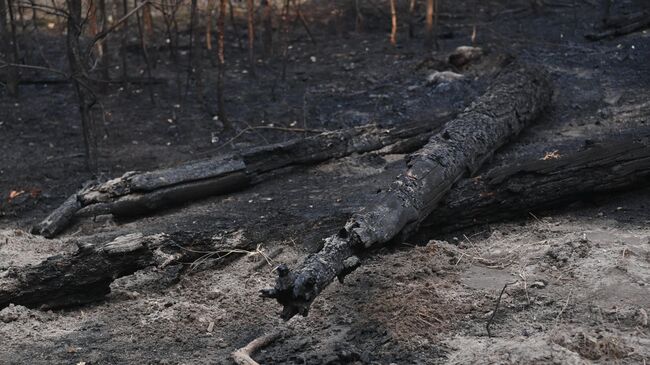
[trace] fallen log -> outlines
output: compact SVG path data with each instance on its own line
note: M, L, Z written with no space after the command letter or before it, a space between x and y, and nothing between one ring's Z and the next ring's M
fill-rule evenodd
M0 309L12 303L32 307L57 308L82 304L103 299L110 291L110 285L115 279L132 274L137 271L150 266L164 267L172 263L183 262L191 262L207 254L218 255L228 253L225 247L217 248L211 234L207 232L188 234L184 233L170 234L161 234L146 236L136 233L118 237L107 243L99 245L80 245L77 252L52 256L38 264L17 268L10 268L4 275L0 276Z
M564 205L585 198L590 198L597 194L626 189L645 183L650 175L650 128L644 128L595 139L573 140L548 150L543 156L536 154L527 154L519 157L515 163L491 168L476 177L459 181L431 215L422 224L421 231L438 231L442 228L448 230L496 221L529 213L532 209L541 210Z
M32 233L53 237L67 227L74 217L107 214L122 216L138 215L172 205L203 197L227 193L247 187L265 180L272 172L291 166L313 164L350 155L384 149L385 153L403 153L418 148L424 143L423 136L429 136L450 118L444 114L433 118L431 122L425 123L420 122L391 128L384 128L374 124L349 129L326 132L306 138L252 148L238 153L184 164L176 167L148 172L128 172L121 177L102 183L91 184L83 188L32 229Z
M609 135L597 140L576 139L552 148L558 153L540 154L538 150L520 155L512 164L492 168L474 178L461 179L441 202L432 215L428 216L421 225L420 233L428 236L443 229L454 229L514 217L519 217L533 210L560 206L596 193L604 193L647 184L650 174L650 128L622 133L619 137ZM97 246L81 246L77 252L52 257L36 265L11 269L0 277L0 309L12 303L33 307L65 307L100 300L109 292L111 281L152 265L160 267L180 262L192 262L206 255L223 262L225 254L234 259L236 255L230 254L251 251L253 247L227 247L218 245L211 232L199 233L144 236L137 234L120 237L106 244ZM357 261L352 257L342 267L352 269Z
M326 239L323 247L319 252L309 255L301 265L292 271L283 265L278 268L278 277L274 288L262 290L262 296L276 298L283 307L282 317L287 320L297 314L307 315L310 304L337 276L340 280L360 263L354 254L413 232L424 219L430 214L456 181L467 174L471 175L500 147L520 132L526 125L534 120L548 103L551 96L551 88L543 72L523 66L513 65L510 70L501 73L487 92L456 118L445 126L442 131L434 135L424 147L410 157L407 170L391 185L390 189L379 196L376 205L353 215L339 233Z

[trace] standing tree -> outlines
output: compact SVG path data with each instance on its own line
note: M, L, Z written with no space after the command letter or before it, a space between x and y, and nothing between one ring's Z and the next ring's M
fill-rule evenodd
M360 4L360 0L355 0L355 31L359 33L362 32L363 28L364 19L362 14L361 11Z
M127 49L129 26L128 18L124 20L121 26L121 37L120 52L121 60L122 82L128 82L128 70ZM128 0L122 0L122 13L125 18L129 11Z
M4 81L9 95L16 97L18 96L18 80L19 82L17 67L10 65L17 63L17 48L15 42L15 36L14 27L11 20L9 24L7 22L8 9L10 15L11 13L11 1L0 0L0 51L6 59L6 64L4 65L0 64L0 71L4 68ZM13 17L11 16L8 18L13 19Z
M84 141L86 166L89 171L95 172L97 167L96 145L93 121L92 116L91 109L95 102L95 98L88 82L86 53L82 47L81 42L82 28L84 21L82 18L82 7L81 0L66 0L68 10L67 25L67 53L71 74L72 83L77 94L78 98Z
M396 46L397 40L397 17L396 0L390 0L391 27L390 42L393 46Z
M97 49L99 60L99 66L102 77L104 81L110 81L109 48L107 39L98 41L97 45ZM99 32L105 32L108 27L109 18L107 10L106 0L99 0L98 2L99 10Z
M285 0L284 6L281 17L282 37L281 35L282 51L282 67L281 78L282 82L286 82L286 71L288 59L289 45L289 18L290 4L290 0Z
M272 11L272 7L268 0L261 0L262 11L262 15L263 37L263 47L265 59L271 57L273 53L272 38L273 40Z
M217 86L217 106L218 108L217 115L226 129L231 129L230 123L227 119L225 111L224 88L225 64L225 55L224 51L225 43L225 17L227 0L219 0L219 11L217 19L217 59L218 63Z
M414 38L415 34L414 24L415 20L416 6L417 5L416 0L410 0L409 5L408 25L409 27L409 38Z
M252 76L256 77L255 68L255 61L254 46L255 34L254 21L255 23L254 14L255 11L254 6L254 0L247 0L247 18L248 40L248 52L249 66L249 70Z
M425 47L430 48L435 44L436 50L439 49L436 32L437 28L438 20L438 0L427 0L426 9L426 28L425 43Z

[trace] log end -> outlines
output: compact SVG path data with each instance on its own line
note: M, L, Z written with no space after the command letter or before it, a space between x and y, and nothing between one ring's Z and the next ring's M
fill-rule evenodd
M265 298L273 298L283 305L283 309L281 315L281 319L288 320L297 314L301 314L303 316L307 316L311 303L318 293L314 293L314 284L310 277L291 271L284 263L276 268L278 275L276 282L275 287L261 290L261 296Z

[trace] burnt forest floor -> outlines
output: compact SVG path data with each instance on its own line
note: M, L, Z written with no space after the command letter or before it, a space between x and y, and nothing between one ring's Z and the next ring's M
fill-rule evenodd
M231 363L230 352L279 327L285 335L254 356L262 364L469 364L515 363L526 364L604 363L642 364L650 360L650 191L646 188L604 196L593 196L557 210L531 213L518 219L454 232L419 234L418 239L371 253L344 284L333 283L314 303L309 316L280 321L278 303L259 298L259 289L271 286L275 278L270 265L260 265L260 252L282 251L272 261L296 265L392 180L405 167L405 155L356 155L310 167L294 168L271 180L238 193L206 199L137 219L115 220L107 216L78 221L58 238L47 240L26 232L92 176L84 167L83 146L75 96L69 84L23 85L19 99L0 96L0 274L11 266L31 264L51 255L73 250L77 241L101 242L121 234L213 230L226 242L249 248L251 253L178 276L174 270L147 269L117 281L104 302L63 310L42 310L13 306L0 310L0 364L194 364ZM409 39L405 27L400 30L397 48L388 44L388 20L369 7L365 32L353 32L354 18L347 12L327 18L329 2L317 2L305 10L318 43L313 45L298 25L291 34L286 82L281 82L282 58L259 61L256 81L247 71L246 54L231 37L227 46L226 109L235 130L226 130L213 116L215 69L201 52L202 73L192 76L186 93L186 57L171 63L162 38L152 54L158 63L153 75L164 81L149 88L145 85L111 85L101 99L105 117L97 119L100 176L113 177L130 170L153 169L252 146L303 137L318 131L372 123L390 126L459 111L484 90L503 63L512 58L543 67L550 73L555 91L551 107L514 142L499 151L492 163L508 162L527 146L536 145L541 157L564 139L594 136L647 125L650 112L650 30L590 43L583 36L594 29L603 13L598 1L553 1L534 12L527 1L482 1L477 16L456 2L441 2L439 51L428 51L422 46L421 21L415 39ZM470 45L472 25L477 24L477 43L486 53L481 60L460 71L465 79L436 85L426 82L430 73L447 69L446 56L458 46ZM64 38L51 32L36 40L55 66L65 67ZM613 11L623 13L638 9L644 1L617 1ZM508 283L491 327L492 337L485 330L503 286ZM43 78L51 75L25 71L24 77ZM135 65L142 64L136 51L131 52ZM140 66L130 71L141 76Z

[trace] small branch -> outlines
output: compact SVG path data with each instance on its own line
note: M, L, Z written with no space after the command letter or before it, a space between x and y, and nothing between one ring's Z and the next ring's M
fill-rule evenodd
M69 75L63 71L55 69L42 66L22 64L12 63L7 62L3 61L0 61L0 69L8 67L13 67L27 69L43 71L54 73L61 75L67 78L71 77Z
M281 337L281 331L276 331L258 338L252 341L244 347L232 352L231 356L235 363L239 365L260 365L256 361L251 358L251 355L258 350L269 345Z
M506 283L502 289L498 298L494 309L490 318L486 324L486 328L488 335L488 337L492 337L492 335L490 329L492 323L498 311L501 300L504 293L507 287L515 284L519 282L517 281L510 283Z

